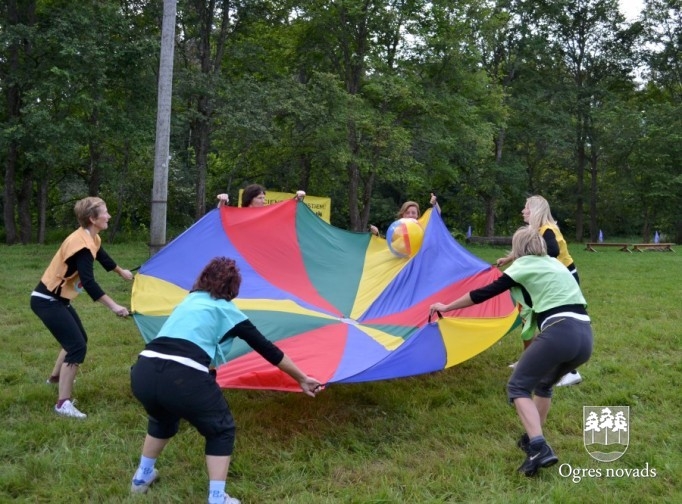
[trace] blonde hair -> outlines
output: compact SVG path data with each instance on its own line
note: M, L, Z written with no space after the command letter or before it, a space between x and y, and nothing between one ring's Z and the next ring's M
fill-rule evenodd
M399 211L397 215L398 218L402 218L407 211L410 207L416 207L418 218L420 215L420 209L419 204L413 201L408 201L404 202Z
M100 207L105 205L105 201L98 197L86 197L76 202L74 209L75 214L80 227L85 228L91 224L90 218L97 218L100 213Z
M556 225L556 221L552 216L549 204L545 198L539 195L535 195L528 198L526 202L529 212L529 225L536 229L538 229L544 225L548 224Z
M544 239L539 233L537 229L530 225L519 228L514 234L512 238L512 248L511 253L514 258L517 258L530 255L541 256L547 255L546 243Z

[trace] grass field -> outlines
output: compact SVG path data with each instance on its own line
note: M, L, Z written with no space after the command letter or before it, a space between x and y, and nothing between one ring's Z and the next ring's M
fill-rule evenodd
M368 384L333 386L313 400L300 394L248 391L225 391L238 424L237 443L227 490L245 504L400 503L612 503L682 502L682 412L680 407L682 322L682 253L649 252L628 254L609 250L588 254L578 244L571 245L595 331L595 349L592 359L580 369L585 381L578 386L557 389L545 434L561 460L530 480L515 473L524 456L514 444L521 430L514 410L505 403L505 383L522 346L516 330L484 353L456 367L431 375ZM29 307L29 296L57 246L0 246L0 281L4 295L0 310L1 344L0 391L0 502L53 503L205 503L207 489L202 438L185 424L157 464L161 479L144 497L129 495L130 478L137 464L146 425L145 413L130 393L128 369L144 345L132 320L121 320L83 294L75 303L90 337L88 356L78 375L74 394L88 418L82 421L57 417L52 410L57 391L44 383L59 348ZM585 449L582 438L583 406L630 406L630 443L622 459L608 463L597 462ZM149 256L145 244L108 245L107 250L123 267L136 267ZM97 267L97 280L116 301L128 305L131 285ZM502 255L504 249L473 246L471 251L489 262Z

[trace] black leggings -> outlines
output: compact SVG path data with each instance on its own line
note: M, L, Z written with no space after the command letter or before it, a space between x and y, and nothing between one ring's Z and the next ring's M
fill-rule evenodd
M524 351L511 376L507 385L508 397L510 402L519 397L531 398L533 393L541 397L552 398L552 387L563 375L589 360L592 352L593 342L593 336L590 322L578 320L574 318L558 316L547 320L542 331L535 338L530 346Z
M30 305L33 312L37 315L66 352L65 363L70 364L80 364L84 362L87 350L87 335L79 317L77 313L70 303L65 303L57 299L50 300L36 296L31 296Z
M134 396L141 402L148 414L148 434L159 439L168 439L174 436L178 431L180 419L184 419L194 426L205 439L205 454L215 456L229 456L233 453L235 437L235 424L228 404L213 375L169 360L141 356L131 370L131 385Z

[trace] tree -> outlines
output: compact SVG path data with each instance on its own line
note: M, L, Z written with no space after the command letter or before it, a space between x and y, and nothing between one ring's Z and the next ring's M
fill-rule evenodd
M619 12L616 0L568 0L548 3L546 7L546 20L557 57L555 70L566 76L567 92L564 96L568 99L564 104L571 113L574 132L575 214L576 240L582 241L584 234L584 206L586 198L590 208L590 239L596 242L598 230L597 202L598 178L602 148L596 111L608 100L609 89L616 86L616 81L630 82L629 74L632 68L628 64L631 60L628 54L627 40L621 36L621 27L625 19ZM589 177L589 186L586 192L585 174Z
M5 39L3 45L8 48L6 61L2 68L0 75L6 83L4 87L7 107L7 123L10 127L6 133L3 143L6 149L6 155L4 175L4 195L3 216L7 244L15 244L19 238L16 222L17 210L22 224L21 229L21 242L27 242L30 237L30 213L27 208L28 200L25 196L31 185L31 178L28 173L23 174L19 190L23 196L17 209L17 177L22 173L21 140L25 132L21 123L21 111L24 95L31 84L27 69L31 57L32 45L30 38L30 31L35 21L35 1L22 2L18 4L16 0L8 0L6 8L6 23L0 30ZM28 214L29 219L27 224L26 218Z
M227 0L186 0L179 18L181 38L179 46L182 56L185 85L179 87L185 101L190 104L189 119L189 141L193 156L195 188L195 219L205 214L207 168L211 141L217 90L221 79L221 69L223 64L226 40L233 27L231 20L239 17L238 4Z
M682 242L682 213L678 210L682 204L682 178L679 167L682 163L682 154L679 149L680 141L677 134L679 131L680 103L682 103L682 3L678 1L647 0L641 23L644 35L644 42L642 46L643 59L646 63L643 73L648 82L645 92L648 98L654 102L654 107L647 116L647 124L658 128L658 133L664 135L658 139L668 142L660 142L655 157L655 169L667 172L659 180L659 191L663 196L658 203L668 206L672 206L673 210L669 213L658 207L659 214L666 214L662 218L677 243ZM658 117L662 118L661 122L655 121ZM641 168L647 170L651 164ZM650 156L655 154L649 151Z
M334 140L343 139L329 153L329 166L343 170L347 192L347 205L350 228L357 231L365 231L368 225L372 193L377 177L404 179L415 164L409 157L409 134L402 127L399 113L392 107L406 102L393 92L398 89L394 77L399 76L397 57L404 42L401 31L418 12L423 2L413 1L386 1L353 0L328 2L316 1L305 5L300 16L306 23L297 48L299 71L311 76L315 71L335 74L346 94L343 104L345 110L338 110L334 126Z

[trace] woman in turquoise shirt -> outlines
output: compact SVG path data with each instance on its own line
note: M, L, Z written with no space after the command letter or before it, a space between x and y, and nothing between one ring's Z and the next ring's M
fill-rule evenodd
M234 260L218 256L204 268L191 291L173 311L154 339L148 343L131 370L131 384L133 393L148 413L148 426L139 466L132 480L131 489L132 493L145 493L158 477L155 462L168 442L178 431L180 419L184 419L194 426L205 439L205 455L209 481L209 504L239 504L239 500L229 496L225 490L228 471L235 438L235 424L227 402L209 367L223 363L235 337L241 338L264 358L296 380L307 395L314 397L322 388L321 383L303 372L278 348L263 336L232 301L239 293L241 276Z

